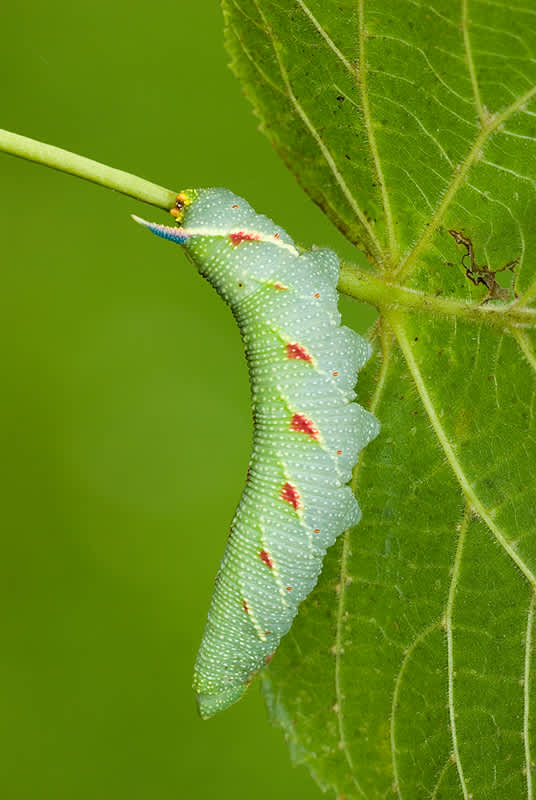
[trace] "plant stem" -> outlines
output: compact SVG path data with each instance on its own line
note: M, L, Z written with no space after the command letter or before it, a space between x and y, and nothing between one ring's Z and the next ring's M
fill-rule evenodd
M174 205L176 193L129 173L108 166L65 150L33 139L0 129L0 150L5 152L76 176L122 193L163 209L170 209Z
M536 323L536 310L519 306L515 303L509 305L497 304L489 304L481 305L449 297L429 294L402 286L348 264L342 263L338 286L339 292L374 306L382 313L397 309L425 313L436 316L461 318L484 321L491 325L502 328L509 327L533 327Z

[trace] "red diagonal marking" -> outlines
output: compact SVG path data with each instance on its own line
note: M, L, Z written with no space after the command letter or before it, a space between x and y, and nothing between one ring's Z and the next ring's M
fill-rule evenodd
M304 347L298 343L287 343L286 346L287 359L293 359L302 360L312 364L312 357Z
M245 241L260 241L260 238L259 234L245 232L242 231L235 232L229 233L229 238L233 245L238 245Z
M320 433L311 420L301 413L295 413L291 420L290 426L291 430L298 432L305 433L310 436L313 440L318 441L320 437Z
M296 510L302 506L301 497L299 492L294 485L287 481L283 486L280 494L280 498L291 504L294 508Z
M265 550L264 549L260 551L259 556L262 561L271 569L273 568L273 563L269 553Z

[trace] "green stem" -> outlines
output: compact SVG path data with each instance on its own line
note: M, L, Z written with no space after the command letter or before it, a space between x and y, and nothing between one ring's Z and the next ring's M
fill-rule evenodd
M141 201L167 210L173 207L177 193L128 173L105 165L62 149L33 139L0 129L0 150L5 152L76 176L133 197Z
M438 316L463 318L486 322L491 325L502 328L509 327L527 327L536 325L536 310L518 306L514 303L509 305L481 305L452 298L427 294L420 291L404 287L396 283L391 283L382 278L351 265L342 262L338 286L340 292L376 307L381 312L398 309L426 313Z

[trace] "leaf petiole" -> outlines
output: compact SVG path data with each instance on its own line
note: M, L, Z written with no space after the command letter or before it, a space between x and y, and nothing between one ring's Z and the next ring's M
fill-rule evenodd
M167 210L173 207L177 193L169 190L124 171L111 167L60 148L8 131L0 129L0 151L68 173L135 198L141 201Z

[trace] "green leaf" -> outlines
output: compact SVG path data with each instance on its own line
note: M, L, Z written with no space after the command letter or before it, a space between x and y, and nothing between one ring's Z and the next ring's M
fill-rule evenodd
M527 2L491 0L358 2L224 0L228 45L235 69L271 141L303 186L347 237L365 252L377 274L369 278L347 266L344 285L354 297L373 297L381 316L371 334L377 353L360 379L359 397L382 421L381 436L365 450L353 477L364 518L357 528L345 533L329 554L320 580L266 673L265 686L272 717L283 727L295 759L306 763L320 785L346 798L530 798L535 797L536 711L534 632L536 573L536 331L536 10Z

